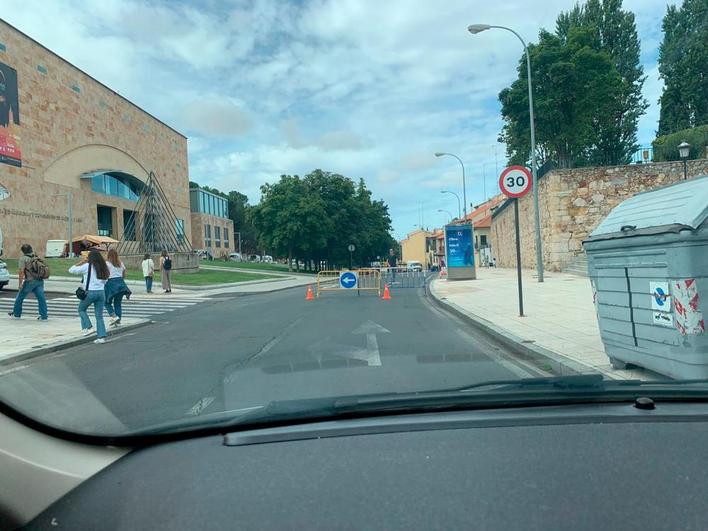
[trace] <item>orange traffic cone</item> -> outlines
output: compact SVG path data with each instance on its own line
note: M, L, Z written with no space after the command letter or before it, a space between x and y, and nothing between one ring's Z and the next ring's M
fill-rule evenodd
M384 292L383 295L382 299L385 300L391 300L391 297L389 288L388 284L385 284Z
M311 287L309 284L308 286L306 298L307 301L312 300L315 298Z

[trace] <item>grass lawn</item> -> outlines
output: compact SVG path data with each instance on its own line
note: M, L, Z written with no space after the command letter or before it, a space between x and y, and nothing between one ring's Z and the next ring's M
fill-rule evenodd
M265 274L210 270L201 269L198 273L174 273L172 279L175 286L183 285L196 286L200 286L214 284L219 284L234 283L255 280L261 280L280 277ZM76 259L48 258L46 261L52 276L61 277L71 276L68 272L69 267L78 261ZM143 280L142 271L132 269L127 271L127 279L132 280ZM17 274L17 259L4 259L11 274ZM159 286L161 279L159 271L155 271L154 282Z
M202 264L207 266L211 265L217 267L228 267L242 269L246 269L258 271L268 271L283 272L288 273L288 265L267 263L242 262L217 260L211 261L203 261ZM301 270L300 274L308 274ZM296 273L295 269L293 269L292 273Z

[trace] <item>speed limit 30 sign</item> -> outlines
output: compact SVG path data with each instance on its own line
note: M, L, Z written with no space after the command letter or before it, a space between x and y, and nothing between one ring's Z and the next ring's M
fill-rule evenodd
M531 190L532 184L532 176L530 171L526 167L516 165L505 168L502 172L499 178L499 185L503 194L510 198L519 198L524 196Z

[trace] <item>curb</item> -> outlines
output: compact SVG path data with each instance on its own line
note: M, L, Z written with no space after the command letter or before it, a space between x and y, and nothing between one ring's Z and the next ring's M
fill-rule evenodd
M430 283L428 291L435 304L459 317L490 338L502 344L508 348L519 358L525 361L530 362L558 376L585 374L597 371L592 367L568 358L543 347L526 341L503 328L483 318L469 312L458 305L438 296Z
M83 336L59 341L39 348L26 350L21 352L14 356L0 360L0 366L10 365L18 362L23 361L46 354L55 352L93 341L96 335L91 335L86 337ZM117 329L112 330L108 337L114 336L152 324L152 320L148 319L144 319L135 323L121 326Z

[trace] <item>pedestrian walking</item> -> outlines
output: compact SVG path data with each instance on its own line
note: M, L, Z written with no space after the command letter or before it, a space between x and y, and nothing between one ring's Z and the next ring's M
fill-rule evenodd
M80 261L69 269L69 273L83 275L82 286L76 293L80 300L78 308L83 335L87 336L93 333L93 327L87 312L89 306L93 305L96 322L97 339L93 342L99 344L105 343L106 331L103 315L105 303L105 285L110 273L107 265L101 253L96 250L91 250L87 257L82 257Z
M49 269L43 260L34 254L32 247L28 244L23 244L21 247L22 256L18 259L18 293L16 297L13 310L7 314L12 318L21 319L24 299L33 292L38 302L39 315L38 320L43 321L47 321L48 317L48 311L45 293L44 292L44 280L49 278Z
M152 288L155 265L149 253L146 253L143 260L141 264L144 278L145 278L146 292L148 293L152 293Z
M389 249L389 255L387 259L388 265L388 266L392 274L392 282L396 282L396 273L397 261L395 253L393 249Z
M161 279L162 287L165 293L171 293L171 280L172 260L166 250L163 250L159 261L159 265L161 272Z
M110 326L120 326L122 317L122 300L124 296L129 299L131 292L125 282L126 272L126 267L119 258L117 250L109 249L107 257L107 264L109 272L109 277L105 285L105 294L106 300L105 307L111 320Z

